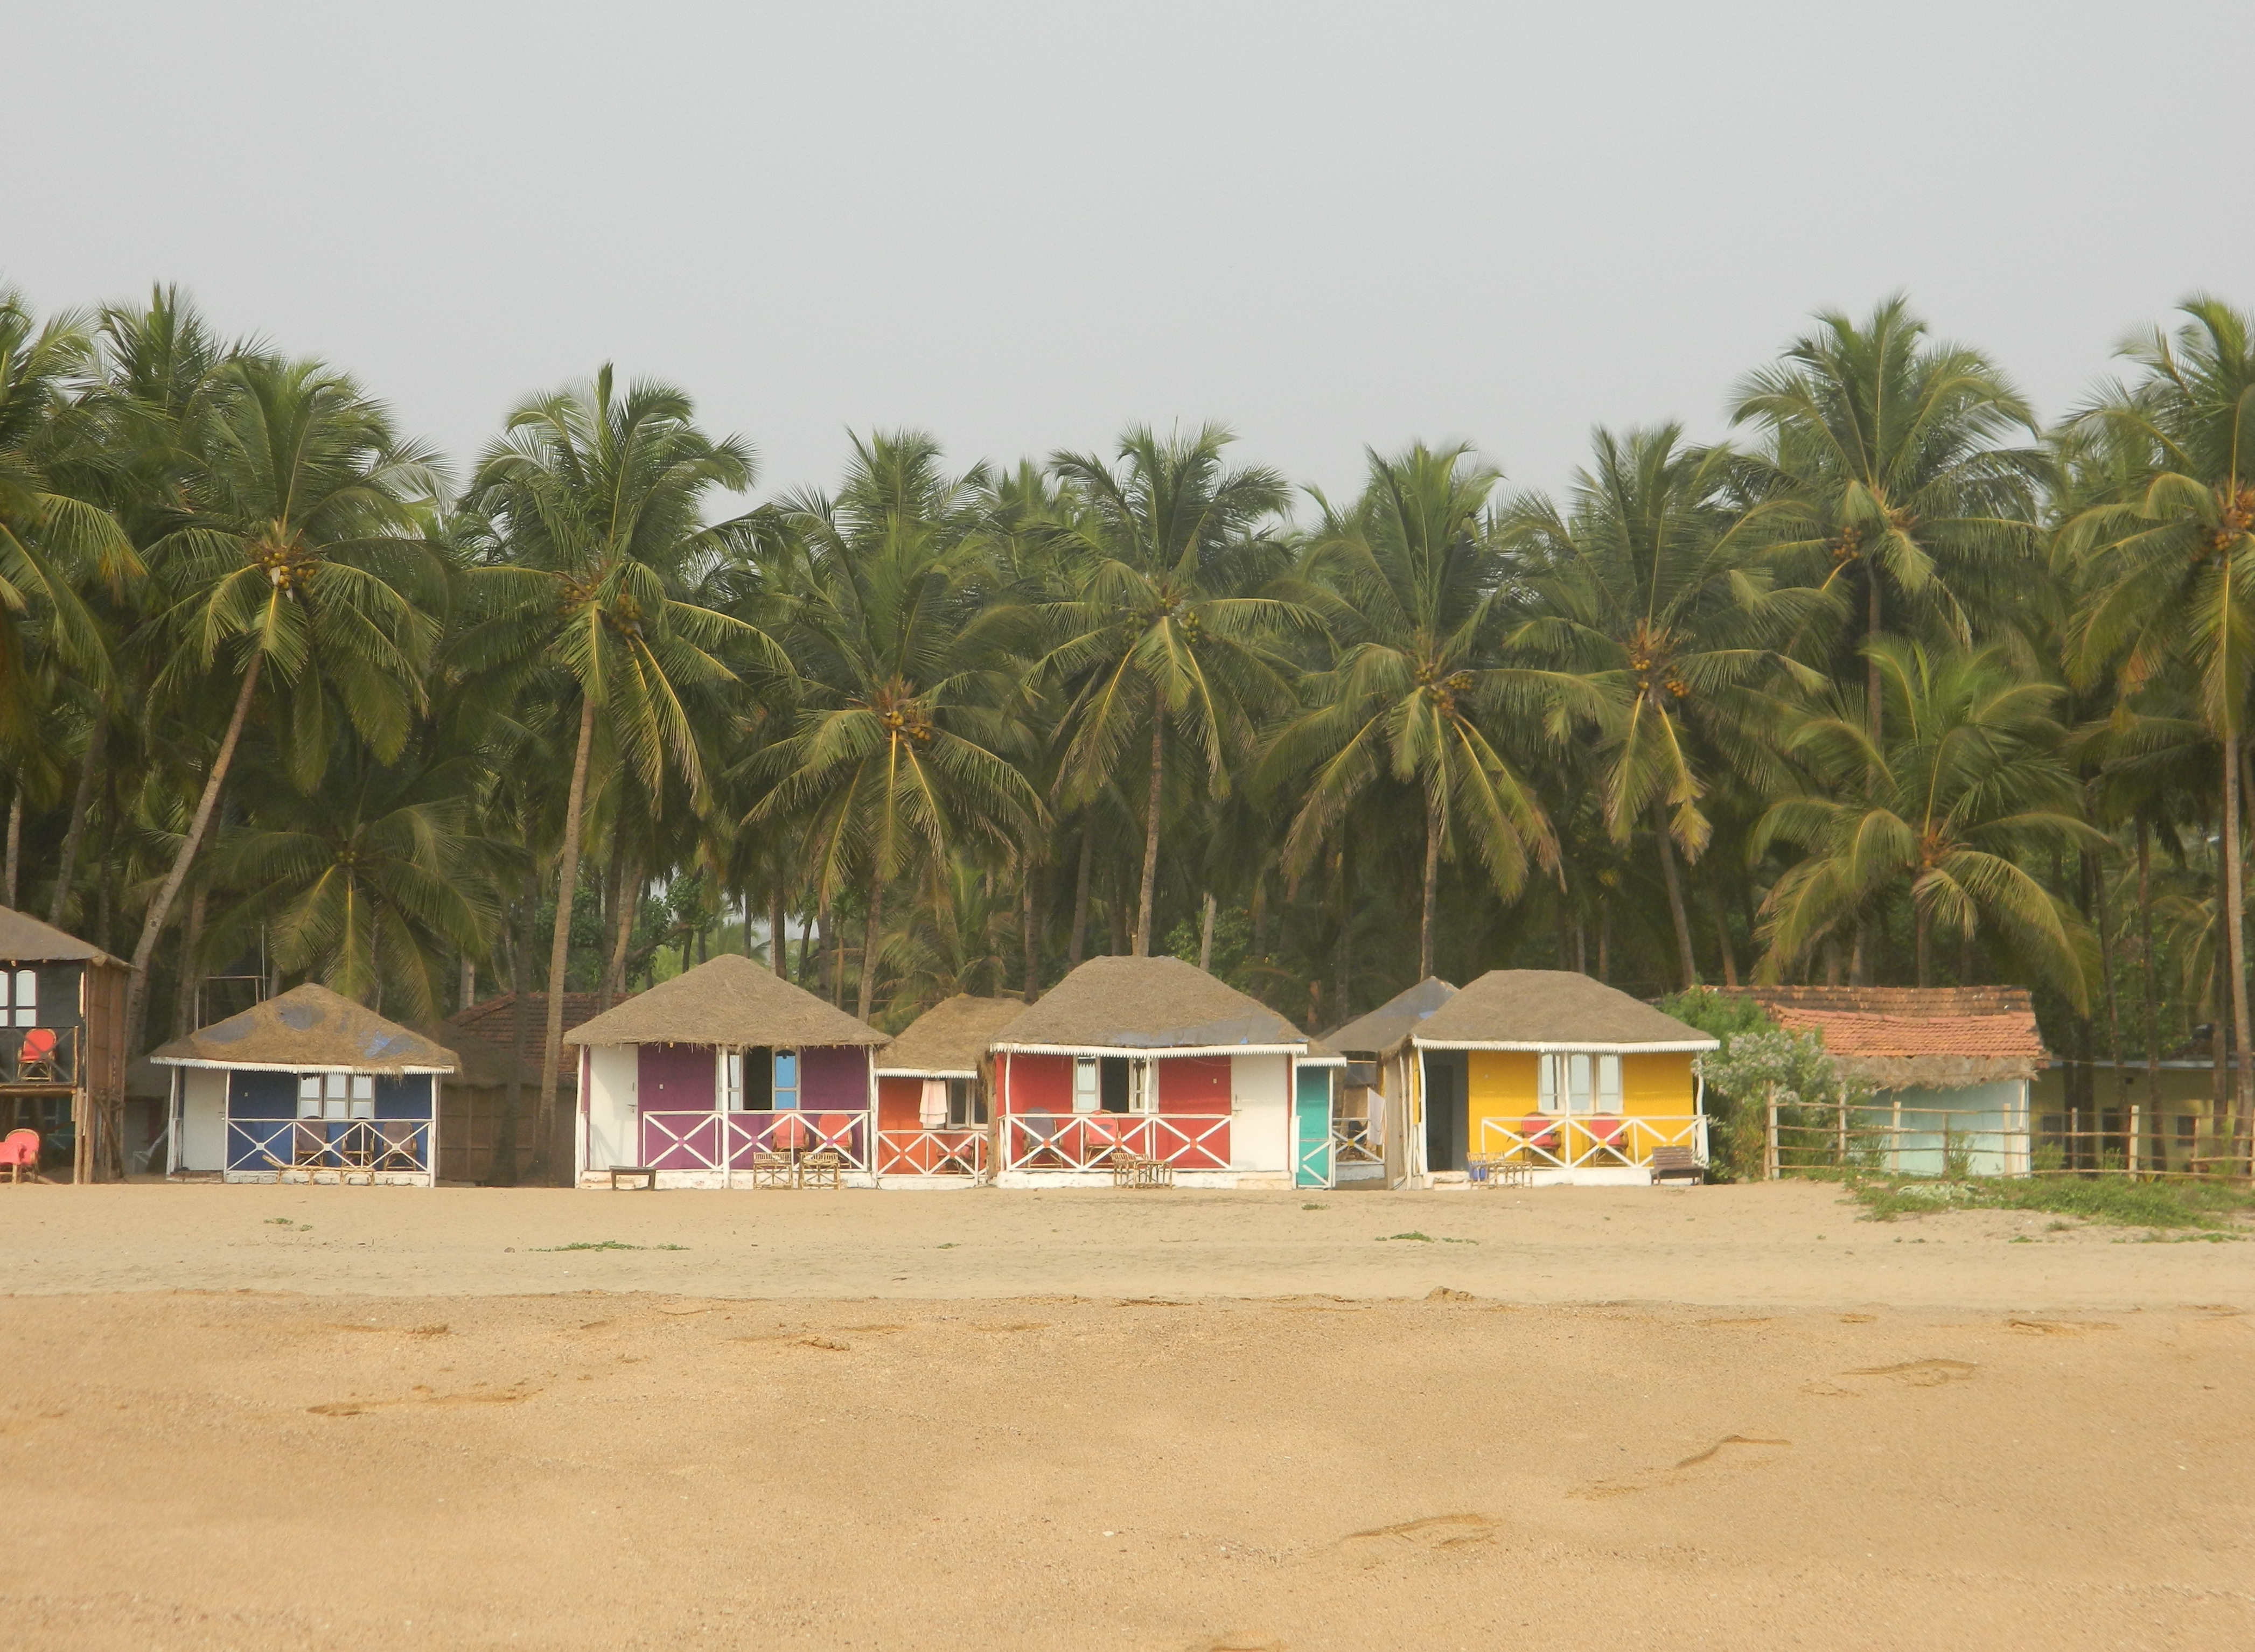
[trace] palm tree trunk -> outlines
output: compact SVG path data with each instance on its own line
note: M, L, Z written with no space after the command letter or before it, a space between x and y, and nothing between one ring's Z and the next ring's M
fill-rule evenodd
M1217 898L1209 891L1205 895L1204 900L1200 948L1198 966L1201 971L1210 973L1213 937L1217 911Z
M1024 969L1022 998L1029 1004L1035 1001L1038 992L1040 937L1036 923L1037 867L1029 856L1021 858L1024 875L1022 881L1022 932Z
M189 901L180 955L174 1020L174 1038L184 1038L195 1030L196 962L207 916L208 885L201 882Z
M2251 1033L2244 936L2244 872L2241 829L2239 738L2234 730L2223 742L2225 916L2228 926L2230 1004L2237 1055L2232 1157L2237 1158L2251 1121L2255 1121L2255 1069L2250 1069Z
M126 1051L129 1060L141 1047L146 1012L149 971L153 955L208 824L244 727L263 667L263 654L254 654L244 675L231 717L207 779L194 814L172 865L150 906L132 960L126 1008Z
M770 963L772 972L779 977L788 978L787 960L787 917L782 877L778 872L769 893L769 930Z
M553 1113L558 1086L571 928L580 856L580 836L595 718L595 703L583 690L581 711L560 848L556 908L549 965L540 1096L536 1122L537 1141L534 1168L536 1180L546 1173L549 1148L547 1122Z
M2150 827L2142 816L2138 822L2139 886L2143 1015L2147 1073L2146 1103L2159 1116L2160 1101L2160 1053L2158 1031L2158 998L2157 969L2153 944L2150 865Z
M1734 989L1739 985L1739 977L1729 923L1727 905L1710 861L1707 884L1712 909L1725 985Z
M624 994L628 956L643 883L640 871L622 848L618 854L618 869L613 884L615 926L613 946L606 968L601 1007L606 1008Z
M2130 1082L2122 1060L2118 997L2115 976L2115 943L2111 906L2104 866L2087 850L2083 855L2092 897L2093 916L2099 945L2108 1024L2109 1054L2114 1070L2117 1101L2125 1132L2129 1130ZM2125 1151L2125 1164L2134 1162L2132 1156Z
M1081 832L1073 919L1068 952L1068 970L1078 968L1084 959L1089 914L1094 830L1092 818L1085 815Z
M77 860L102 765L105 756L109 710L105 704L98 705L74 791L71 814L62 844L56 883L51 899L48 923L60 928L66 916Z
M523 1100L523 1074L525 1067L526 1014L533 923L539 893L537 875L528 863L510 944L510 1074L486 1178L488 1186L516 1186Z
M1437 873L1443 839L1444 819L1438 795L1429 793L1426 802L1425 843L1421 886L1421 920L1418 980L1423 982L1435 974L1437 891Z
M1883 704L1881 672L1875 647L1882 634L1882 598L1879 570L1875 560L1866 558L1866 571L1868 598L1867 634L1867 714L1871 739L1875 749L1880 745L1883 731Z
M1663 804L1653 805L1654 823L1661 869L1677 943L1682 984L1686 990L1697 984L1697 968L1688 915Z
M22 830L24 807L23 790L19 780L11 802L6 834L4 864L4 897L0 897L0 904L12 909L17 909L20 873Z
M1163 708L1156 688L1154 692L1150 778L1148 800L1147 826L1135 932L1133 945L1134 956L1149 956L1161 825L1164 720Z
M867 915L859 984L857 1018L866 1022L872 1011L884 890L882 874L872 877Z

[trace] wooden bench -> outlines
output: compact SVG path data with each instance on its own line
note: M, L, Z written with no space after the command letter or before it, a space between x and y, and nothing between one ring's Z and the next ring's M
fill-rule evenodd
M1699 1163L1692 1148L1683 1145L1661 1145L1653 1149L1649 1166L1653 1185L1676 1180L1695 1186L1704 1182L1705 1168Z
M1533 1166L1512 1154L1471 1154L1466 1160L1466 1183L1472 1186L1530 1186Z

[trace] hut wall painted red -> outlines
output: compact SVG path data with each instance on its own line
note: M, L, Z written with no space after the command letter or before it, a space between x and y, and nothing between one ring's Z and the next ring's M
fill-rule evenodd
M862 1110L868 1105L869 1051L861 1046L806 1046L800 1050L801 1109L829 1110Z
M643 1112L710 1112L716 1107L716 1057L712 1046L660 1044L639 1046L637 1053L637 1104Z
M1232 1111L1232 1060L1226 1056L1164 1058L1157 1062L1160 1112L1213 1116Z
M1008 1062L1008 1092L1005 1104L1011 1112L1069 1114L1072 1110L1073 1057L1012 1054L1001 1059Z
M879 1128L885 1130L913 1130L919 1127L922 1079L897 1076L881 1076L878 1081Z

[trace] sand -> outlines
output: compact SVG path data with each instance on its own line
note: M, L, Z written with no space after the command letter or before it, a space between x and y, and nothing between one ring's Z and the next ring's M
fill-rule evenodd
M1166 1648L1545 1647L2244 1647L2255 1642L2255 1250L1982 1213L1874 1225L1817 1186L1452 1194L663 1194L187 1187L0 1189L0 1247L12 1289L0 1327L0 1644L27 1648L962 1647Z

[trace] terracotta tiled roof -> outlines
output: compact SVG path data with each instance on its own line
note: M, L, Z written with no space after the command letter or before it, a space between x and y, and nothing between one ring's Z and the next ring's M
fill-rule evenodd
M508 1050L512 1041L510 1009L516 995L504 992L474 1004L450 1018L450 1026ZM546 993L529 992L524 995L527 1046L537 1061L544 1030L548 1004ZM564 995L563 1029L567 1032L595 1017L600 1001L597 993L572 991Z
M1804 986L1741 988L1782 1027L1818 1032L1827 1051L1865 1076L1880 1083L1971 1083L2000 1077L2029 1075L2048 1059L2028 993L2020 987L1893 988Z

